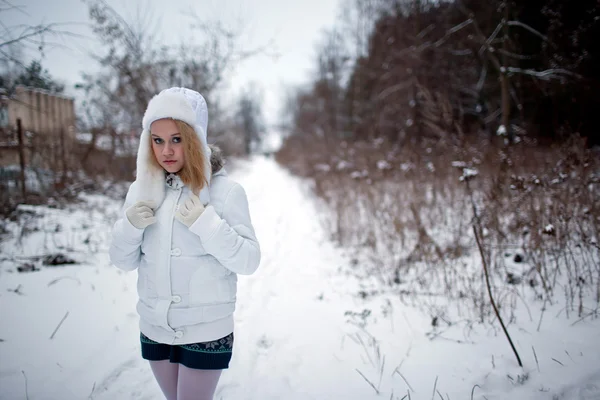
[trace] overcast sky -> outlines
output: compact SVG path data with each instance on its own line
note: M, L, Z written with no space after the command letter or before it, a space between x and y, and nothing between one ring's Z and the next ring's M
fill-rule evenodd
M295 1L273 0L108 0L106 1L125 17L130 19L134 17L138 8L143 9L152 8L155 19L160 21L160 36L165 43L177 43L182 36L189 36L180 29L189 26L190 19L184 14L191 9L199 16L206 16L209 20L218 19L236 28L242 21L244 35L243 42L244 48L254 48L269 43L280 56L276 59L264 55L255 57L239 65L228 80L228 95L236 93L250 81L256 81L264 90L263 107L269 123L275 122L285 85L305 82L314 64L315 45L323 28L332 27L339 12L339 0L309 0ZM11 26L27 23L54 22L69 23L64 29L86 36L78 39L65 38L62 42L65 46L47 48L42 63L53 76L65 82L69 88L67 94L73 94L71 87L78 80L81 71L94 71L98 65L88 56L97 45L89 26L88 8L82 0L10 0L13 5L25 5L24 12L13 11L0 13L3 25ZM40 57L35 54L29 54L29 59L33 56Z

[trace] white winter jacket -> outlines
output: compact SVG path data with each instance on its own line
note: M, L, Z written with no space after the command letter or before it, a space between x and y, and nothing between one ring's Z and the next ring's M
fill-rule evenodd
M236 300L237 274L252 274L259 265L261 253L251 221L247 198L242 186L228 178L223 169L212 176L209 189L210 203L195 223L189 228L173 218L177 206L185 202L191 191L177 178L166 183L165 199L155 213L158 221L144 230L135 228L128 220L124 210L133 204L136 182L130 187L121 217L114 225L110 256L112 263L123 270L138 270L138 308L141 332L154 341L170 344L185 344L215 340L233 332L233 315Z

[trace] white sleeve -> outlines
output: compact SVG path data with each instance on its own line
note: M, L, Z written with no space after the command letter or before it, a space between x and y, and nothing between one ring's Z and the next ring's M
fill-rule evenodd
M233 272L238 274L249 275L255 272L259 265L261 256L260 247L251 221L247 197L242 185L235 184L227 196L223 208L222 218L217 214L213 206L209 205L189 229L199 236L206 252L213 256L224 266Z

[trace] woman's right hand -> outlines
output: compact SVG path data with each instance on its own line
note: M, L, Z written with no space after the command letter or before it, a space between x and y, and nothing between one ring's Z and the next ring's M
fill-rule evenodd
M155 206L153 202L139 201L130 207L126 209L125 213L129 221L135 228L140 229L144 229L150 225L155 223L157 220L154 214L154 210Z

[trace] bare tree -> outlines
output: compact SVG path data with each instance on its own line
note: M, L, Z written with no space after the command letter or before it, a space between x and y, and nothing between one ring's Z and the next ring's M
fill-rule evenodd
M251 84L243 91L238 101L237 112L237 123L244 138L244 143L245 153L248 154L259 147L265 135L265 131L266 127L261 105L262 94L255 84Z
M348 52L350 57L354 60L364 57L368 54L369 46L369 41L376 23L381 16L389 7L388 1L382 0L345 0L341 8L341 32L348 41Z
M31 64L25 60L27 53L43 54L47 47L64 46L60 42L66 37L80 37L66 29L70 24L64 23L16 24L12 25L8 22L12 14L16 13L28 15L26 6L14 4L7 0L0 0L0 67L2 78L1 86L11 94L15 82L19 77Z
M241 49L238 42L243 33L240 29L230 29L219 21L208 21L189 11L186 16L189 22L189 37L183 38L181 43L168 46L155 34L161 30L151 8L139 11L134 19L126 19L104 0L86 0L93 29L104 50L100 55L92 55L102 68L98 74L82 74L82 81L77 87L83 91L85 99L82 105L81 120L88 131L93 133L89 148L82 155L85 160L94 151L97 135L111 137L113 153L118 148L126 154L134 154L141 120L148 102L153 95L170 86L184 86L201 92L206 99L213 115L209 121L209 139L227 148L224 141L232 139L227 133L233 125L221 111L219 92L224 77L238 62L266 50L264 46L254 49ZM128 164L123 167L125 173L133 167ZM123 177L123 173L117 172L118 176Z
M463 23L470 25L473 29L472 39L478 47L477 54L483 58L480 83L479 81L476 90L480 91L488 74L488 61L494 69L499 78L501 92L500 96L501 104L499 110L491 110L491 117L501 115L499 134L507 135L509 143L514 141L514 134L511 122L511 112L513 108L522 109L522 105L516 94L515 88L511 81L511 77L518 75L524 75L536 80L545 81L558 80L563 82L567 80L580 78L579 75L561 67L556 67L547 69L521 68L519 63L525 60L532 59L533 55L519 53L515 43L513 30L519 30L524 34L532 35L543 42L550 43L548 37L531 26L513 18L511 8L512 0L501 0L497 11L499 22L488 32L484 31L475 13L459 0L458 5L469 18Z

